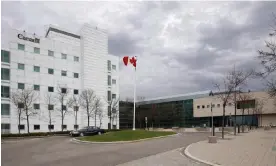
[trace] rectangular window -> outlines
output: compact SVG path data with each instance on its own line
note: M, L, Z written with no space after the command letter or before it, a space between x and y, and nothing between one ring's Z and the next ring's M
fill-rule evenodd
M5 68L1 68L1 80L10 80L10 69Z
M39 91L40 91L40 86L38 85L34 85L34 90Z
M19 130L25 130L25 125L18 125Z
M40 48L34 47L34 53L39 54L40 54Z
M67 129L67 125L62 125L62 128L66 130Z
M18 44L18 50L25 50L25 45L21 44Z
M61 76L67 76L67 71L63 71L62 69L61 74Z
M48 125L48 129L51 130L55 129L54 128L54 125Z
M1 62L10 63L10 52L9 51L1 50Z
M40 104L34 104L34 109L38 110L39 108L40 110Z
M108 65L108 71L111 71L111 61L109 60L107 61Z
M10 133L10 124L6 123L1 123L1 133Z
M79 127L79 125L74 125L74 129L78 129Z
M111 114L111 106L108 106L108 116L112 115Z
M34 125L34 130L40 130L40 125Z
M54 92L54 87L48 87L48 92Z
M202 105L203 110L205 107L205 105Z
M200 106L197 106L197 109L200 109Z
M62 105L62 110L66 110L66 108L67 110L66 105Z
M66 93L67 89L65 88L61 88L61 93Z
M63 59L67 59L67 54L63 54L62 52L61 57Z
M220 104L217 104L218 109L220 106Z
M10 104L1 104L1 115L10 115Z
M215 108L215 104L212 104L212 108Z
M22 108L20 109L24 108L24 104L22 103L18 103L18 108Z
M78 106L74 106L74 111L78 111L79 109L79 107Z
M112 94L112 99L116 99L116 94Z
M112 79L112 84L116 85L114 84L116 84L116 80L114 79Z
M1 97L5 98L9 98L10 96L10 87L6 86L1 86Z
M79 57L75 56L74 57L74 61L79 62Z
M50 68L48 68L48 74L54 74L54 69Z
M48 50L48 56L52 56L53 57L54 56L54 52L50 50Z
M78 94L78 90L76 89L74 89L74 94L77 95Z
M111 86L111 77L112 76L108 75L108 86Z
M228 106L232 106L232 103L228 103Z
M79 78L79 74L78 73L74 73L74 78Z
M116 65L112 65L112 69L115 70L116 70Z
M34 72L40 72L40 67L38 66L34 66Z
M24 64L18 63L18 69L20 70L24 70L25 66Z
M54 105L49 104L48 106L48 110L54 110Z
M23 89L21 90L25 89L25 84L23 83L18 83L18 89Z
M111 91L108 91L107 93L108 97L108 101L111 101Z
M207 108L210 108L210 105L207 105Z

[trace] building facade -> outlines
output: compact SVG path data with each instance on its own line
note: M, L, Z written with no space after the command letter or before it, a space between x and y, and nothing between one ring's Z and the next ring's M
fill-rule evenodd
M78 34L50 25L44 37L22 31L11 29L10 34L9 41L1 41L9 44L1 50L1 125L2 133L18 133L19 128L23 134L27 129L25 117L21 121L21 126L18 126L18 115L17 108L11 100L12 94L20 89L31 89L36 93L33 108L36 115L30 117L30 132L48 132L50 127L52 131L61 131L61 127L65 130L72 130L76 127L82 127L87 126L87 117L83 108L79 107L78 115L76 119L74 109L68 111L64 119L64 126L61 125L61 113L55 110L62 106L58 102L49 108L49 104L45 98L50 94L55 97L60 89L65 90L68 94L68 98L74 96L78 98L83 89L91 88L101 100L101 108L104 114L101 120L96 119L96 125L104 128L108 128L109 119L108 116L108 106L107 101L119 97L119 58L108 54L108 32L88 24L84 24ZM48 109L53 110L52 117L52 126L49 126ZM95 119L91 118L90 125L94 125ZM69 107L63 109L70 109Z
M262 126L272 125L276 126L276 108L274 99L269 97L268 93L260 90L255 92L244 92L240 94L236 95L237 106L236 113L237 115L236 120L237 124L255 125ZM214 126L221 126L222 124L223 109L222 104L223 104L220 95L214 92L214 96L208 96L200 98L194 100L194 117L206 117L210 118L212 114L211 113L211 106L212 104L212 109L214 120ZM225 125L232 126L235 119L234 119L233 115L235 115L234 100L234 94L231 94L225 108Z
M212 118L211 109L211 104L213 113L214 126L218 127L222 127L223 111L222 102L219 93L213 93L213 96L209 96L211 91L202 91L204 92L199 92L174 96L163 97L137 102L136 115L136 128L142 128L149 127L160 128L183 127L210 127ZM260 91L262 92L257 92L241 93L236 95L237 102L236 121L238 125L244 124L257 126L276 125L276 108L273 99L269 97L266 92ZM120 127L125 128L132 128L133 108L133 103L120 102L120 110L126 110L120 114ZM233 126L235 118L234 117L234 96L231 94L225 108L225 126Z

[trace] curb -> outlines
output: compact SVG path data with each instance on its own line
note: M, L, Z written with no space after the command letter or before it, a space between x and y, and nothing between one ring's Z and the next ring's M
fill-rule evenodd
M192 145L196 143L191 143L193 144L188 145L185 149L184 153L187 157L196 161L202 163L206 164L210 166L223 166L221 165L215 164L205 160L200 159L194 156L189 153L189 149L191 146ZM203 142L201 141L200 141L198 142Z
M185 156L187 156L189 158L194 160L195 161L206 164L210 166L224 166L222 165L217 164L204 160L200 159L194 156L189 152L189 148L194 144L199 143L197 142L195 143L193 143L189 145L186 147L184 152ZM229 134L231 133L229 132L228 131L226 135L230 136L233 134ZM201 142L205 142L206 140L202 141L198 141Z
M150 138L142 139L131 141L124 141L108 142L98 142L86 141L82 141L78 139L74 138L71 139L72 142L78 143L82 143L97 144L115 144L130 143L139 142L149 140L161 138L170 137L180 135L182 135L178 133L176 134L164 136L154 137Z

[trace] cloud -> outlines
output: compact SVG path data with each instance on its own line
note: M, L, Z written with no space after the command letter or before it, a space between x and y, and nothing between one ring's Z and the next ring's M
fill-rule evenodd
M9 28L13 28L22 29L42 35L44 35L45 26L49 24L53 24L69 30L77 32L83 23L87 22L94 25L108 30L109 34L109 53L121 57L125 55L138 57L137 76L137 95L148 98L213 89L212 82L218 80L230 70L235 63L237 68L242 69L256 68L259 64L256 58L257 55L256 50L262 48L264 39L267 37L271 23L271 13L276 10L276 2L186 2L182 1L168 2L158 2L156 1L146 2L27 2L23 1L19 2L5 2L2 2L2 42L9 38L7 33ZM120 92L122 98L133 96L133 88L134 72L130 67L126 67L120 64ZM249 81L248 88L258 89L263 87L262 81Z

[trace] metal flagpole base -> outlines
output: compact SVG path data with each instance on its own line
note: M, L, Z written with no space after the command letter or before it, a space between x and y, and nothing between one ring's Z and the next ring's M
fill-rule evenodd
M135 129L136 128L133 128L133 132Z

